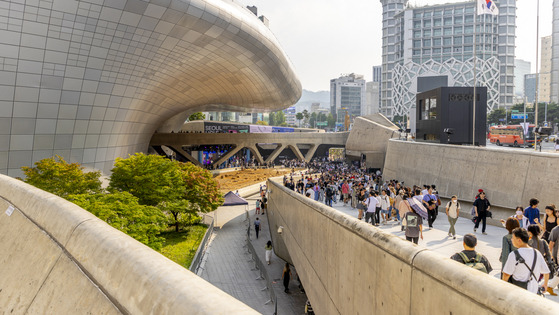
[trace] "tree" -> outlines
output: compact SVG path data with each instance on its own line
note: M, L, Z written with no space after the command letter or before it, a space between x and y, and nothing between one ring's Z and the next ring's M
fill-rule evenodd
M204 213L216 210L220 206L223 204L224 200L219 189L219 184L213 177L210 171L196 166L191 163L182 163L176 162L180 168L183 182L184 181L186 189L185 190L184 199L187 200L195 211Z
M334 116L330 113L329 113L326 120L328 123L328 127L333 128L335 127L336 123Z
M204 116L206 115L201 112L198 112L194 113L188 117L188 121L203 120L207 117Z
M487 123L489 126L494 125L506 124L506 120L505 122L504 120L507 115L504 108L496 108L488 114L487 119ZM510 119L510 116L506 117ZM504 119L501 122L500 119Z
M276 125L275 116L277 115L273 112L272 111L269 115L269 125L274 126Z
M317 115L318 116L316 112L313 112L310 116L309 123L312 128L316 127L315 122L316 124L317 119Z
M113 192L115 193L84 194L68 196L68 200L90 212L113 227L125 233L144 244L157 250L161 249L163 238L157 236L167 227L167 219L159 209L155 207L142 205L138 204L138 199L127 192Z
M100 178L101 174L99 171L85 172L83 167L76 163L67 163L62 157L58 156L41 160L35 163L35 167L21 167L26 177L23 181L31 185L59 196L65 198L69 195L78 194L98 193L101 192L101 183Z
M117 158L112 173L109 186L109 190L124 191L128 192L139 199L140 204L152 206L157 206L160 202L180 199L184 195L185 187L180 170L175 162L158 155L146 155L142 153L138 153L131 155L127 159Z
M300 113L296 113L296 118L299 122L299 126L300 128L300 123L301 121L304 117L303 113L299 112Z
M265 121L259 120L255 123L258 125L267 125L269 124Z
M277 112L276 113L275 120L275 124L278 126L282 126L285 122L286 124L286 117L284 112L283 111L279 111Z
M304 124L307 125L309 123L310 113L306 109L302 112L304 119Z

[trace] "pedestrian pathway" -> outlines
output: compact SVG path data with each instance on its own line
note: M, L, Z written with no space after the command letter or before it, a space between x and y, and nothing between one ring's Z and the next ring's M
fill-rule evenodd
M251 255L247 254L246 242L247 226L245 206L236 206L232 207L222 207L218 209L221 221L225 219L228 220L221 228L214 231L202 260L199 276L211 283L215 286L263 314L273 314L275 306L272 302L267 304L269 298L269 292L265 289L266 281L262 279L257 280L260 274L254 267L254 262L250 261ZM265 266L269 276L273 282L273 288L277 298L278 314L304 314L304 307L307 297L299 288L295 269L292 270L293 277L290 283L290 294L285 293L281 277L285 262L273 254L271 264ZM253 224L255 217L255 203L259 196L255 195L244 199L249 200L249 218L251 226L251 241L260 260L265 264L265 245L267 241L271 240L267 217L263 215L258 215L261 222L261 230L258 240L255 236Z
M433 225L433 229L429 231L426 219L424 220L423 229L423 240L419 239L419 245L449 257L458 252L463 250L463 234L472 233L477 236L478 242L475 250L487 256L493 269L490 275L500 279L501 265L499 259L501 252L502 237L508 233L507 229L497 226L487 225L487 235L481 234L481 227L474 234L472 220L460 217L455 226L457 239L455 240L447 235L450 225L447 217L444 212L439 212L436 220ZM405 240L405 236L401 229L400 224L390 220L388 223L377 227L382 230L401 237ZM349 205L344 206L343 202L333 203L333 208L351 216L357 218L358 212L356 209L352 209ZM551 296L547 293L545 297L559 303L559 296ZM469 210L468 205L463 205L464 208ZM558 294L558 289L554 291Z

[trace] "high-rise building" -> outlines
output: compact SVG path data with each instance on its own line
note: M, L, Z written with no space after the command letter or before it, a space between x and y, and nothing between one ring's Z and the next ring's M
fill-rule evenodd
M553 0L553 19L552 42L552 60L550 80L550 101L559 104L559 0Z
M291 126L295 126L296 124L296 107L294 106L292 106L288 108L283 110L284 114L285 114L286 120L287 125Z
M535 101L536 87L536 80L537 74L526 74L524 77L525 94L525 98L527 102L531 103Z
M541 65L539 72L538 85L539 85L538 92L538 102L550 102L551 96L551 72L552 50L552 36L541 37L541 55L540 59Z
M318 102L313 102L311 105L311 113L317 113L320 108L320 103Z
M520 59L515 59L514 80L514 92L516 96L524 97L524 79L525 75L531 73L531 62Z
M365 105L362 110L362 116L368 115L375 114L379 112L380 98L380 82L370 81L372 82L366 82Z
M382 80L382 66L373 66L373 77L372 81L375 82L381 82Z
M343 111L343 115L345 115L346 110L352 119L362 115L362 108L365 103L365 81L362 75L352 73L352 74L342 76L336 79L332 79L330 82L330 100L331 112L334 117L340 112ZM343 121L343 117L338 117L337 121Z
M514 0L502 0L496 1L500 12L498 16L486 15L476 15L475 8L477 1L472 1L417 7L409 5L407 0L380 0L383 8L382 80L381 85L381 112L389 117L407 114L415 99L417 91L417 81L418 77L441 76L448 76L448 86L472 86L474 82L474 33L476 33L476 58L477 84L488 88L488 109L513 105L514 85L514 64L516 5Z

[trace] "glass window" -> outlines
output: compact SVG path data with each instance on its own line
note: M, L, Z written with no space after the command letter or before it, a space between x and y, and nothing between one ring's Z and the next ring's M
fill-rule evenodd
M473 23L474 21L473 15L466 15L465 18L465 23Z
M454 37L454 42L453 40L454 45L460 45L464 42L463 41L462 37Z
M463 34L463 27L461 26L457 26L459 27L455 27L454 30L454 34L457 35Z
M454 11L454 13L455 15L462 14L464 9L462 8L456 8Z
M450 35L454 34L452 32L452 28L445 28L444 31L444 35Z
M453 45L452 44L452 38L450 37L445 37L443 42L445 46Z
M436 26L441 26L442 24L442 22L440 18L437 18L433 19L433 25Z
M465 9L465 13L472 13L474 12L474 8L472 7L466 7Z
M464 51L467 52L472 52L473 50L473 46L464 46Z
M472 44L473 42L473 36L465 36L464 39L464 43L467 44Z
M431 31L429 28L428 30L424 30L423 33L423 37L431 37Z
M433 46L441 46L441 38L436 38L434 39L433 40Z
M414 34L414 38L420 38L421 36L421 31L414 31L413 34Z
M414 49L413 51L413 55L416 56L421 54L421 50L419 49Z
M432 53L435 54L440 54L441 52L441 48L433 48Z
M431 21L429 18L428 20L424 20L423 23L424 27L431 27Z
M471 25L469 26L465 26L464 29L464 33L467 34L472 34L473 32L473 26Z
M413 46L414 48L418 48L421 47L421 40L414 40L413 42Z
M414 21L414 25L413 23L415 29L417 29L421 28L421 21Z
M441 29L434 29L433 32L433 36L441 36L442 32Z
M425 12L424 15L424 17L431 17L432 16L432 12Z
M414 18L422 18L422 12L417 12L414 14Z
M453 24L452 19L451 17L446 17L448 18L444 18L444 25L446 26L451 25Z
M431 47L431 39L425 39L427 40L423 40L423 47Z
M434 98L428 98L423 100L419 100L420 114L420 119L423 120L436 120L437 118L437 102L436 98L432 97Z
M457 24L463 24L463 17L459 16L461 17L455 17L454 19L454 23Z
M423 49L423 54L426 55L431 54L431 49Z
M450 53L452 52L452 48L450 47L444 47L443 49L443 53Z
M442 15L442 11L435 11L433 14L433 16L441 16Z

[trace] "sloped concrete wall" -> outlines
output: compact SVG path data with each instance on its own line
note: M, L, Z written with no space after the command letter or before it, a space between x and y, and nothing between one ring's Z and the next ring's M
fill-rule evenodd
M559 314L559 305L455 262L446 257L415 245L285 188L279 183L269 181L270 192L268 216L275 253L281 258L283 252L288 252L314 308L318 314L512 314ZM283 225L283 232L280 236L276 229Z
M381 114L376 114L364 117L358 117L354 120L354 124L347 140L346 145L346 155L355 157L359 157L363 154L366 155L366 163L367 167L378 168L382 168L384 164L388 141L391 138L399 136L397 127Z
M527 206L530 198L538 198L542 207L551 203L558 204L559 198L556 190L559 185L559 154L529 152L517 150L503 150L475 147L421 143L390 140L388 146L384 171L384 178L391 179L398 179L410 185L436 184L440 195L444 197L449 197L455 194L461 199L471 201L477 193L478 189L483 188L487 193L492 204L507 208L514 208L519 205Z
M7 314L220 314L228 312L244 314L257 314L252 309L151 249L108 225L88 212L65 200L9 177L0 174L0 309ZM10 205L16 208L10 216L5 211Z

